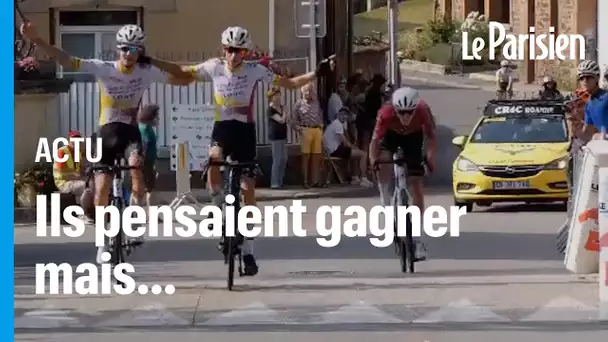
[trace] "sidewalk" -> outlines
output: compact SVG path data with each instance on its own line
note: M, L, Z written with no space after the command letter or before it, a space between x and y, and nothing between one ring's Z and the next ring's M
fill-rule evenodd
M327 188L311 189L303 189L300 187L293 187L277 190L265 188L256 189L256 199L261 202L304 199L329 198L345 198L368 197L377 195L377 188L366 188L358 186L346 185L334 185ZM36 222L36 208L14 208L14 220L15 224L31 224ZM173 191L164 191L155 193L154 205L168 205L176 198L177 194ZM191 194L199 203L204 204L210 203L210 196L208 191L204 189L193 189Z

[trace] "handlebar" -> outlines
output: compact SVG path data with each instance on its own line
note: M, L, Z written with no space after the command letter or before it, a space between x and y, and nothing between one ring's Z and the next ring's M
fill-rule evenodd
M390 160L382 160L376 161L372 166L375 170L379 165L386 164L392 164L400 166L404 165L411 158L400 157L402 158L398 158ZM426 156L425 156L422 162L423 166L428 169L428 171L432 172L433 170L430 166L430 165Z

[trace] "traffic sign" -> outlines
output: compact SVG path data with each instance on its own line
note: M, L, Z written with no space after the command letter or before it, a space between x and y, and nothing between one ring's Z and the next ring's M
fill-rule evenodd
M296 24L296 36L300 38L310 38L310 9L311 3L316 6L315 11L315 15L316 37L320 38L325 37L327 33L326 16L326 0L294 0L294 13Z

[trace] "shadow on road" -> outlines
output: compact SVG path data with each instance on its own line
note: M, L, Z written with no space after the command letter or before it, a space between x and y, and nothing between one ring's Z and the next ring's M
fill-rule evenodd
M473 260L559 260L563 258L556 250L554 235L530 233L522 234L516 233L465 232L459 237L448 237L433 239L428 244L433 259ZM256 241L256 252L262 260L311 260L334 259L381 259L394 258L394 247L378 248L372 246L368 238L348 238L343 236L339 244L333 248L320 247L314 237L305 237L261 238ZM150 240L130 257L130 261L137 262L205 261L218 260L222 257L216 248L217 241L208 239L190 239L173 240ZM84 262L89 262L94 254L95 248L92 243L68 242L60 245L54 244L21 244L15 246L15 267L31 267L38 263L59 263L66 262L73 265Z
M439 123L438 123L436 128L437 142L437 152L435 170L430 176L428 181L428 185L433 186L442 186L451 189L452 183L452 164L460 152L458 148L451 143L451 142L455 135L452 129Z
M527 212L566 212L566 209L564 205L560 203L551 203L547 204L538 204L534 205L528 204L515 204L507 205L501 204L495 205L491 207L475 207L475 211L490 213L504 213Z

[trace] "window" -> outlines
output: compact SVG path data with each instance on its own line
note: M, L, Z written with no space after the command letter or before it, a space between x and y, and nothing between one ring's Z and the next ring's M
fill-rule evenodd
M134 24L138 23L138 11L62 11L59 15L59 25L64 26L121 26L129 24Z
M116 58L116 44L115 37L116 33L121 26L128 24L138 24L138 11L68 11L59 13L59 18L58 42L62 49L75 56L85 58L96 58L104 60L112 60ZM66 68L62 68L61 75L66 78L70 78L79 81L94 81L94 76L81 73L76 73Z

